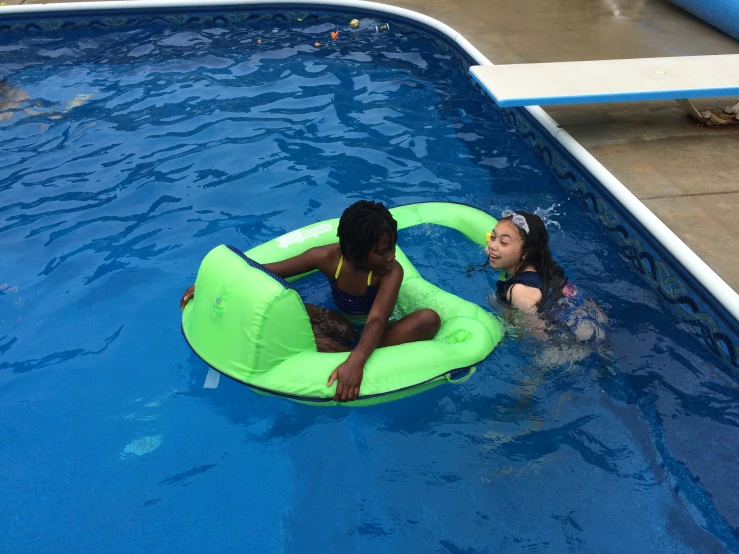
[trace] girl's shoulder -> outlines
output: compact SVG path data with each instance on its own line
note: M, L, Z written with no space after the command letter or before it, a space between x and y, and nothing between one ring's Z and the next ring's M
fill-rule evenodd
M537 271L527 269L511 276L504 276L502 275L496 286L496 295L499 301L507 305L514 305L519 308L523 307L528 308L535 305L542 300L544 293L544 285L542 277Z
M338 243L334 243L336 244L331 244L321 247L325 253L325 254L329 259L338 261L342 256L340 248Z
M543 292L544 284L542 276L534 269L528 269L528 268L514 275L506 277L503 281L507 287L511 287L517 284L523 285L527 287L536 288Z
M333 243L335 244L331 244L319 247L317 248L321 248L324 253L329 256L338 259L341 255L340 247L338 243Z
M338 244L332 244L330 245L320 246L314 247L311 249L314 262L317 269L327 275L332 275L339 263L341 255Z

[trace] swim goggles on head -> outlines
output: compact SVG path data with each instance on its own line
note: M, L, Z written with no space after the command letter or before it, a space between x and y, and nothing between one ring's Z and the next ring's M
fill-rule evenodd
M518 227L524 231L528 236L529 232L528 224L525 217L511 210L504 210L501 215L502 218L509 218L510 216L512 222Z
M529 230L528 224L525 217L511 210L507 210L502 211L501 218L509 218L510 216L512 222L518 227L524 231L528 236ZM492 235L491 231L486 234L486 240L490 242Z

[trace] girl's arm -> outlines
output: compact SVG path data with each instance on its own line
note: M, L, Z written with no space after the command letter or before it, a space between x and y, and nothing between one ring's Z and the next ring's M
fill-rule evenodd
M321 246L312 248L294 257L282 261L264 264L264 267L276 275L284 279L292 277L318 269L319 270L325 271L330 253L330 247Z
M264 267L274 274L284 279L303 274L316 269L323 271L325 273L330 272L330 257L331 251L329 246L324 246L320 247L314 247L299 255L279 262L264 264ZM184 310L185 305L195 296L195 285L191 285L183 294L180 301L180 309Z
M328 386L338 379L337 387L334 400L342 401L353 400L358 397L363 374L364 366L371 355L381 342L387 322L395 306L404 274L402 266L396 262L390 273L383 277L378 291L369 313L358 344L351 352L347 360L336 368L329 378Z
M530 334L542 341L546 341L548 337L547 335L546 324L538 315L537 310L537 303L541 301L542 295L539 289L521 284L515 284L509 291L509 299L512 306L516 309L511 311L511 321L515 326L527 329Z
M542 297L542 294L540 290L536 288L527 286L519 283L512 286L508 292L509 300L514 307L523 312L530 313L537 313L537 303L541 301Z

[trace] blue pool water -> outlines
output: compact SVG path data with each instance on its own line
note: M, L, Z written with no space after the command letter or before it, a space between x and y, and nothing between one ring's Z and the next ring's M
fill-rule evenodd
M358 32L349 32L345 18L289 23L143 27L51 33L7 33L0 36L0 77L5 80L0 129L0 486L0 552L204 552L707 552L738 551L737 449L737 386L668 314L655 295L630 273L590 214L568 198L490 102L475 92L452 54L425 37L407 32L374 33L366 19ZM444 386L399 402L364 409L308 407L258 395L224 376L215 390L202 389L207 367L190 351L180 333L179 295L194 280L200 259L222 242L246 249L294 228L335 216L360 197L381 200L391 206L429 200L464 202L499 214L505 207L546 211L556 257L571 278L609 317L609 346L591 350L574 344L544 345L515 328L465 385ZM479 250L455 232L430 226L401 233L400 244L426 279L484 306L496 275L467 269L486 260ZM314 277L299 285L306 301L327 302L328 284ZM341 35L333 42L328 33L338 25Z

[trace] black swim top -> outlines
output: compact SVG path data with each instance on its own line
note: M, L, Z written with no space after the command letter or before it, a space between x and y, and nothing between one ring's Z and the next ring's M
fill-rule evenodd
M343 256L341 256L334 278L330 280L332 297L337 308L345 314L359 316L366 316L368 315L377 294L377 290L371 285L372 271L369 272L367 283L367 289L364 295L355 295L349 294L341 290L336 283L343 264Z
M525 271L511 277L506 280L497 282L496 287L496 297L501 304L507 305L511 304L508 298L508 292L514 285L519 284L530 287L539 289L544 297L544 286L543 281L539 273L535 271Z

